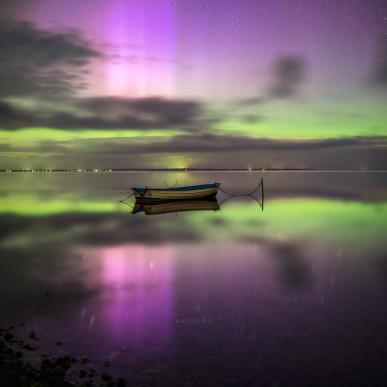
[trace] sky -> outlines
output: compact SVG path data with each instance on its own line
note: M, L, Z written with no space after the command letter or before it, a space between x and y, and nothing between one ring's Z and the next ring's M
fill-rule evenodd
M239 0L132 0L4 0L0 12L0 168L140 168L149 167L272 168L387 169L387 115L385 109L387 97L387 1L322 0Z

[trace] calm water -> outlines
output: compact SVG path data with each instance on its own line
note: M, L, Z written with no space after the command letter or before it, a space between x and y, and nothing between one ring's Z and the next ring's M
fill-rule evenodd
M1 326L26 324L26 328L18 327L20 337L35 329L39 336L39 353L66 354L89 357L96 368L100 367L106 359L111 359L113 374L127 378L133 385L162 386L378 386L387 376L387 175L359 173L264 173L172 174L115 173L111 174L16 174L0 176L0 281ZM180 212L151 216L142 213L131 215L131 208L118 202L129 193L129 186L200 183L219 181L227 192L244 193L252 190L262 175L265 186L264 212L252 198L232 198L221 205L220 211ZM228 196L221 193L217 196L220 202Z

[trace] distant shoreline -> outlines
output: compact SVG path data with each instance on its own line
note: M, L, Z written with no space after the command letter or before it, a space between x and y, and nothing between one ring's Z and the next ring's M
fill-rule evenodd
M387 169L366 170L362 169L358 170L332 169L312 169L290 168L277 169L273 168L266 168L262 169L258 168L143 168L145 169L138 168L130 169L132 168L116 169L46 169L40 168L38 169L0 169L0 173L46 173L94 173L111 173L124 172L128 173L151 172L181 173L192 172L245 172L249 173L254 172L302 172L335 173L345 173L349 172L354 173L387 173Z

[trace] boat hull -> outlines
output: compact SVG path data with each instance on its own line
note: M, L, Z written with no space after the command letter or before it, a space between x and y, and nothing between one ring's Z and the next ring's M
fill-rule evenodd
M187 200L191 200L215 197L218 191L219 183L209 185L174 188L160 189L147 188L143 189L133 188L133 190L136 200L141 201L166 201Z
M143 212L147 215L152 215L172 213L190 211L194 211L209 210L216 211L220 209L219 204L216 199L214 200L189 200L171 201L167 201L155 203L136 203L133 210L133 213Z

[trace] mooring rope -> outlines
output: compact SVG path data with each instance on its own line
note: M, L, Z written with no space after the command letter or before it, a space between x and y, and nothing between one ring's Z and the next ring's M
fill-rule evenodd
M128 199L132 197L134 194L133 192L132 194L121 200L118 202L124 202Z
M263 187L263 180L262 177L259 183L255 189L248 193L244 194L239 194L231 193L225 190L219 186L218 190L224 193L229 196L228 197L221 201L220 204L221 205L233 197L250 197L257 201L260 204L262 211L263 209L264 194ZM123 203L127 205L132 208L133 208L133 204L130 204L126 202L128 199L134 196L134 191L133 193L118 202ZM261 186L262 192L262 201L261 201L253 195L258 191L258 190ZM176 188L177 182L177 181L176 181L175 186ZM167 186L169 188L173 188L168 186Z
M132 204L130 204L124 201L121 201L119 202L128 206L132 209L134 208L134 205Z
M252 191L250 193L244 194L237 194L231 193L227 191L220 187L219 188L220 191L232 197L252 196L263 184L263 180L261 177L261 180L257 187Z

